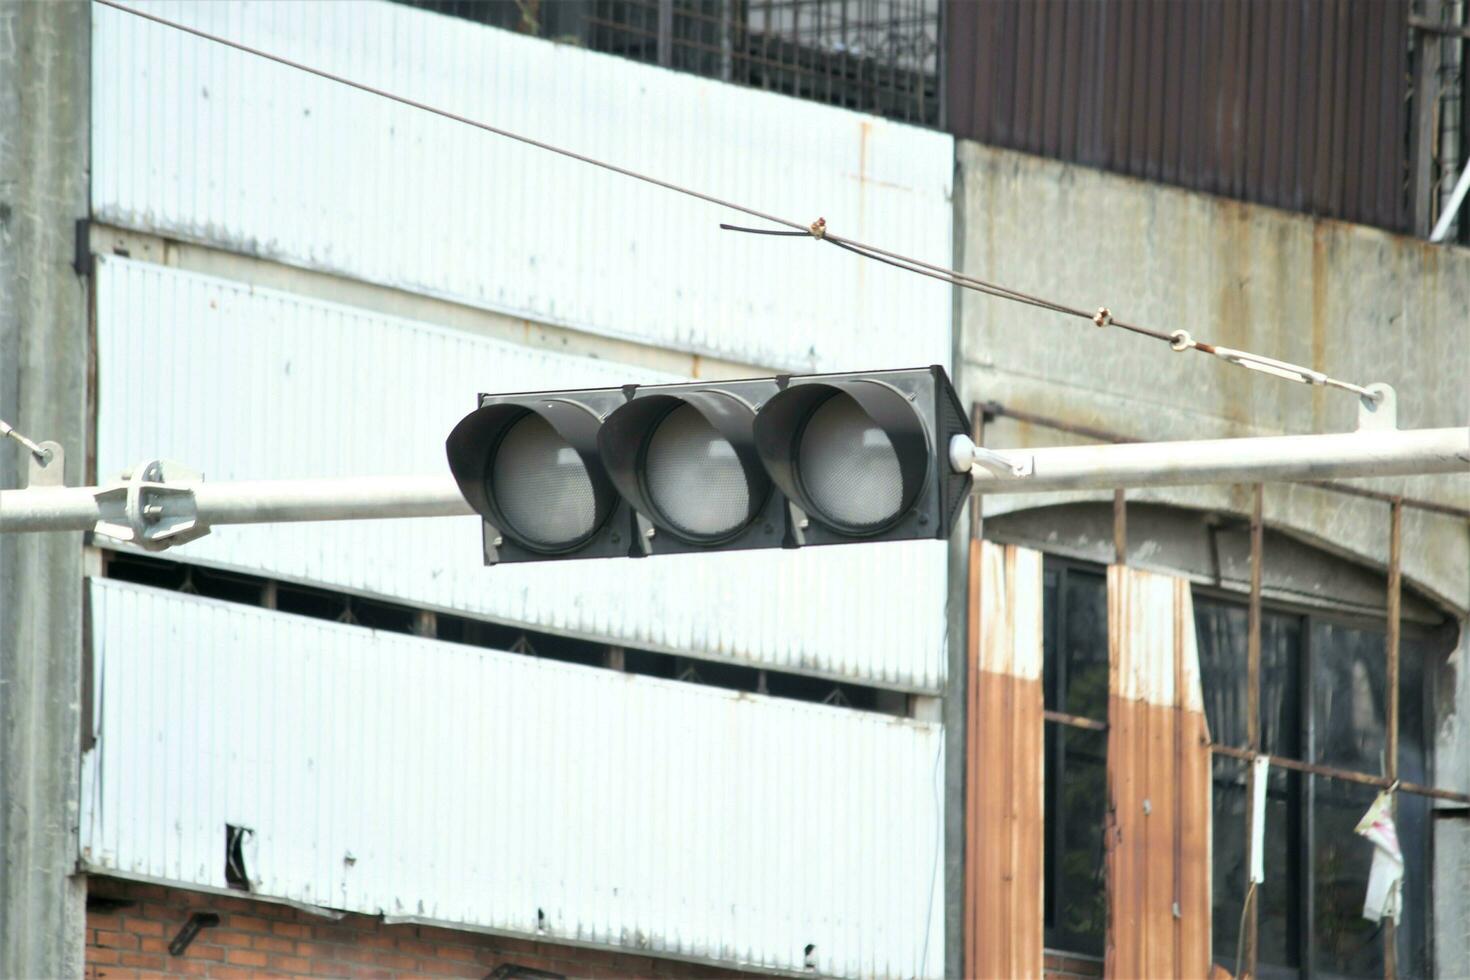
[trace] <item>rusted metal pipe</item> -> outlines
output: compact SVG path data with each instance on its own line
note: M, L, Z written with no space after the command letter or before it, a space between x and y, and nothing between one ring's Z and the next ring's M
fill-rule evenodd
M1271 754L1268 758L1271 766L1354 783L1386 789L1394 783L1383 777L1311 763ZM1396 791L1470 805L1470 794L1400 781ZM1251 762L1258 755L1248 749L1217 744L1211 744L1211 751L1216 754Z

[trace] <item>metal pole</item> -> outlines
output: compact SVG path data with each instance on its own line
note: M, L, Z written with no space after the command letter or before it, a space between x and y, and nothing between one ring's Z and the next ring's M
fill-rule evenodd
M1264 531L1263 516L1264 485L1257 483L1253 489L1253 502L1250 526L1250 546L1251 574L1248 613L1246 719L1248 748L1254 753L1260 753L1260 710L1259 703L1262 623L1263 546ZM1242 962L1237 965L1237 972L1243 976L1256 976L1258 954L1259 918L1258 888L1251 879L1253 862L1247 861L1246 910L1243 915ZM1252 764L1247 767L1246 801L1246 841L1255 842L1255 815L1254 804L1258 775L1256 767Z
M1390 525L1389 572L1387 588L1387 738L1385 758L1385 776L1392 786L1398 779L1400 647L1402 538L1402 503L1396 500L1391 506ZM1384 920L1384 980L1394 980L1397 976L1396 920L1391 917ZM1396 817L1396 808L1390 795L1390 813Z
M1006 493L1208 484L1310 481L1331 478L1376 477L1434 473L1470 472L1470 427L1440 429L1371 431L1329 435L1269 437L1012 450L998 454L1022 465L1023 476L975 465L970 469L978 489L985 493Z
M453 480L446 477L392 477L167 484L193 490L193 508L198 520L210 525L453 516L474 514ZM0 491L0 531L88 530L108 516L95 494L102 488L82 487ZM159 517L187 516L191 511L188 499L164 496L159 502Z
M980 493L1044 492L1057 490L1315 480L1325 477L1375 477L1435 473L1470 472L1470 428L1443 429L1049 448L1003 453L1008 460L1016 460L1024 475L972 467L975 490ZM183 481L153 484L175 492L158 496L144 509L150 519L191 518L204 525L454 516L472 514L450 476L436 477L366 477L333 479L231 482ZM100 520L118 520L117 506L97 496L127 484L110 487L51 487L0 491L0 531L92 530ZM952 445L950 459L962 465L969 457Z

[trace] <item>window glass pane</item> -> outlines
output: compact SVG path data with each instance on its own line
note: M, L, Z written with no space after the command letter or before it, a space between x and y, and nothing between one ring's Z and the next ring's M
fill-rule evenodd
M1106 919L1103 822L1105 817L1106 783L1106 733L1059 726L1061 733L1064 778L1060 784L1060 806L1055 812L1059 821L1056 885L1055 928L1050 942L1064 950L1096 955L1103 954Z
M1318 970L1348 976L1381 976L1384 943L1378 925L1361 917L1372 856L1372 844L1354 832L1358 821L1376 796L1376 788L1314 776L1314 951ZM1367 629L1314 619L1311 630L1313 693L1314 759L1328 765L1374 774L1383 772L1386 749L1386 635L1382 628ZM1428 961L1427 841L1429 809L1424 798L1398 793L1397 830L1406 862L1404 917L1398 929L1399 973L1403 976L1424 976ZM1424 644L1406 636L1401 645L1400 684L1400 778L1415 782L1430 782L1424 735Z
M1356 824L1377 795L1374 788L1344 781L1313 777L1316 797L1313 815L1315 856L1313 878L1315 903L1312 936L1315 966L1322 973L1356 977L1382 977L1383 945L1379 925L1363 918L1362 912L1373 845L1355 833Z
M1055 655L1057 647L1058 627L1060 620L1059 584L1063 571L1048 561L1044 565L1043 588L1043 625L1044 641L1043 676L1044 708L1059 711L1061 671L1059 665L1059 658ZM1048 756L1047 763L1049 769L1052 760Z
M1384 634L1314 619L1311 631L1313 663L1313 720L1315 736L1314 760L1328 765L1370 773L1381 773L1385 743L1385 703L1386 650Z
M1065 607L1063 711L1100 720L1106 720L1109 676L1108 663L1107 611L1106 579L1104 575L1069 568L1064 580L1063 599Z
M1247 635L1248 615L1242 604L1198 597L1194 602L1202 689L1212 739L1221 744L1243 747L1247 744L1246 722ZM1267 611L1262 614L1262 637L1260 708L1262 747L1267 753L1295 757L1300 753L1300 689L1301 618Z
M1264 843L1266 880L1259 890L1258 962L1263 966L1295 967L1299 963L1301 850L1296 841L1300 809L1301 777L1297 774L1274 768L1268 777ZM1248 866L1246 826L1247 794L1246 774L1249 764L1219 756L1214 760L1213 839L1213 935L1215 960L1233 967L1237 953Z
M1047 946L1085 954L1102 955L1106 920L1106 900L1103 873L1103 825L1106 809L1106 734L1048 722L1046 729L1046 831L1044 901ZM1044 579L1044 685L1047 707L1105 720L1107 688L1106 578L1095 572L1048 561Z
M1299 913L1301 892L1300 847L1296 844L1300 805L1300 779L1294 774L1274 768L1268 776L1264 859L1268 874L1259 896L1258 963L1293 968L1299 961ZM1246 745L1247 611L1243 604L1197 597L1195 611L1202 687L1212 739L1226 745ZM1213 835L1214 959L1234 965L1248 868L1246 763L1224 757L1214 759ZM1294 756L1299 749L1300 713L1301 618L1267 612L1263 614L1260 706L1263 747L1271 754Z

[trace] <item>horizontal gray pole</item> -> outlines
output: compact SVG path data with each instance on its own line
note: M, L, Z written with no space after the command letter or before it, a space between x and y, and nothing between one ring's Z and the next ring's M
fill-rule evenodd
M1048 448L999 451L997 455L1030 469L1029 475L1014 476L1003 468L971 467L976 488L986 494L1185 485L1278 482L1470 472L1470 428L1441 429ZM450 476L438 477L376 477L266 481L169 483L165 486L193 489L198 521L210 525L454 516L473 514ZM0 490L0 532L88 530L105 517L95 495L102 487ZM163 516L188 515L188 500L166 495L159 500Z
M995 451L1000 457L1030 469L1026 476L974 464L971 469L977 491L987 494L1218 484L1268 483L1470 472L1470 427L1440 429L1365 431L1340 434L1099 445Z
M451 477L379 477L223 482L178 482L165 486L192 489L198 520L211 525L455 516L474 514ZM89 530L104 516L95 496L100 487L0 491L0 531ZM165 496L161 501L164 516L186 516L190 510L186 501Z

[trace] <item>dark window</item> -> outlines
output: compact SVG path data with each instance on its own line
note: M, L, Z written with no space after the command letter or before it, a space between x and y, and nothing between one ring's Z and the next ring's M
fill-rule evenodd
M1267 781L1266 881L1261 891L1258 954L1261 976L1380 977L1383 969L1383 931L1361 916L1372 846L1353 830L1377 792L1370 786L1272 768ZM1382 773L1386 740L1386 638L1383 624L1269 607L1263 612L1260 711L1262 745L1267 753L1372 774ZM1099 956L1103 950L1106 916L1102 827L1106 808L1105 733L1063 724L1047 724L1046 746L1045 927L1048 947ZM1100 567L1048 557L1044 585L1044 684L1046 708L1100 721L1107 720L1107 583ZM1220 744L1245 746L1247 615L1244 601L1195 592L1194 608L1203 692L1211 737ZM1235 962L1246 879L1246 764L1218 755L1213 762L1213 932L1216 960L1230 967ZM1403 919L1397 932L1400 976L1424 976L1428 969L1428 807L1425 798L1399 793L1397 824L1407 866ZM1401 645L1400 710L1400 778L1430 784L1425 705L1431 701L1425 662L1439 644L1424 632L1406 625Z
M1103 829L1106 810L1106 733L1062 725L1047 726L1045 795L1046 831L1044 903L1045 939L1048 947L1101 956L1106 920ZM1108 685L1107 601L1105 576L1098 568L1048 560L1044 575L1044 699L1046 708L1105 722L1107 718Z

